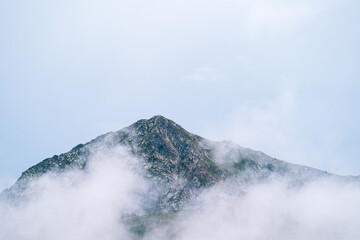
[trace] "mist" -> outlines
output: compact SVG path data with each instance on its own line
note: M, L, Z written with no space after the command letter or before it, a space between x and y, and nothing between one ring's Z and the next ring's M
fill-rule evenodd
M32 181L25 199L18 203L14 204L3 201L0 205L0 239L56 239L109 239L177 239L181 240L200 239L315 239L356 239L360 237L360 188L358 183L341 181L336 178L323 179L307 183L302 186L291 187L286 179L272 178L267 182L257 182L249 184L242 184L231 178L201 192L198 197L181 211L174 213L161 222L156 220L140 235L132 232L127 220L139 216L144 219L149 219L149 211L154 205L155 199L161 198L161 187L155 186L155 182L145 177L144 160L133 156L126 147L114 147L98 146L92 150L91 157L85 170L72 169L60 174L48 174Z
M360 189L358 185L341 183L328 180L314 182L297 189L289 188L286 182L274 182L252 186L241 195L234 193L232 189L214 189L203 195L203 203L201 209L181 219L181 239L309 239L358 239L360 235L360 208L358 204L360 197Z
M92 154L86 171L70 170L59 175L53 174L48 174L31 182L27 199L14 206L5 203L1 204L0 239L118 239L126 236L126 232L118 222L122 216L133 214L142 215L142 194L148 190L148 185L140 175L140 169L135 170L140 160L130 156L125 148L119 148L109 149L104 147Z

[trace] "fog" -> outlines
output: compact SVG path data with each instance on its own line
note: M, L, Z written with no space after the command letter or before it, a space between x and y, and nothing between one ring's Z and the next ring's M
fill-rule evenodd
M69 171L59 176L49 174L33 182L29 199L15 207L3 204L1 209L0 238L5 239L117 239L126 235L125 231L118 223L121 216L128 214L142 214L141 193L146 192L148 186L140 175L136 165L140 160L128 155L126 150L122 148L111 149L103 149L93 154L87 170L83 172L76 170Z
M260 183L243 186L231 179L203 191L191 205L169 217L165 224L153 224L143 236L137 237L145 239L177 239L181 240L200 239L304 239L310 240L328 239L360 239L360 185L353 182L342 182L332 179L314 181L297 188L289 187L286 179L274 179L266 183ZM102 147L92 153L86 171L70 170L61 174L48 174L32 182L27 199L17 204L10 204L3 201L0 205L0 239L28 239L35 240L62 239L79 240L104 239L108 240L119 239L131 239L135 237L124 220L131 218L135 215L148 218L147 210L153 206L153 200L159 197L160 192L155 190L155 183L144 177L143 160L130 155L127 149L121 147L111 148Z
M360 235L360 208L358 204L360 197L360 187L349 184L345 185L329 181L314 182L299 189L289 189L285 183L277 182L256 185L249 188L243 196L232 194L232 190L224 191L211 191L203 196L204 200L203 208L196 213L191 215L181 222L182 226L181 239L309 239L358 239Z

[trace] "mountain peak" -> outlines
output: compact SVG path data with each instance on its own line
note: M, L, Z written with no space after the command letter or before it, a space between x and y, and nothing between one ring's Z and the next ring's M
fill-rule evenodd
M292 176L293 180L302 182L308 179L330 175L324 172L306 167L293 165L272 158L249 149L244 149L236 144L225 142L213 142L189 132L173 121L161 115L156 115L148 119L142 119L121 130L100 136L90 142L78 145L68 152L48 158L25 171L14 185L8 190L8 194L15 196L25 194L31 180L51 172L58 174L68 169L86 170L87 163L92 158L89 149L96 150L100 146L105 146L110 149L117 146L123 146L129 148L129 155L142 158L143 169L146 173L146 177L165 190L158 202L157 208L164 209L180 209L187 199L192 199L200 191L217 183L231 176L235 176L240 179L247 179L249 174L255 177L259 176L264 180L272 174Z
M173 121L167 118L160 115L156 115L149 119L143 119L136 122L127 128L133 131L137 136L147 137L153 139L161 138L162 140L171 139L176 142L179 138L192 139L201 139L200 137L187 131L179 125Z
M201 186L209 186L219 181L222 177L226 175L226 171L215 163L211 161L208 155L209 153L202 149L200 145L202 138L187 131L175 122L160 115L157 115L149 119L143 119L138 121L127 128L130 134L135 141L133 143L136 147L137 154L143 157L155 167L156 171L155 175L171 181L180 177L188 180L192 185ZM120 135L123 130L120 130Z
M156 115L154 116L148 120L151 121L159 121L157 120L164 121L169 121L171 120L161 115Z
M166 127L169 125L181 128L181 126L180 126L173 121L161 115L156 115L148 119L142 119L138 121L131 125L132 126L136 127L145 125L152 128L153 127L157 128Z

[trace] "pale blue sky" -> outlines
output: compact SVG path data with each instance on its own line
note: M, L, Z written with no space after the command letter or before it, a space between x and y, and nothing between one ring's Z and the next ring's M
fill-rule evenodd
M272 156L291 162L308 165L339 174L360 175L360 95L360 51L359 2L346 0L302 1L221 0L147 1L143 0L61 1L42 0L34 1L0 1L0 189L11 184L24 170L47 157L68 151L77 144L86 142L105 132L122 128L141 118L148 118L158 113L172 119L190 131L215 140L230 139L244 146L263 151Z

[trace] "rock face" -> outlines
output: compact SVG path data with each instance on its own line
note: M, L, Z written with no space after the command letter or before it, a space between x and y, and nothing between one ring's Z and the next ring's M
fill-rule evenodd
M70 169L85 170L92 151L104 145L110 148L121 146L127 147L132 155L143 159L143 169L147 178L151 179L158 185L162 185L162 193L156 204L156 210L180 210L188 200L197 196L198 192L226 179L236 179L240 182L250 181L254 178L265 180L273 176L291 176L294 183L301 183L316 178L334 176L326 172L307 167L288 163L272 158L260 152L241 147L231 142L214 142L188 132L176 123L162 116L155 116L147 120L140 120L128 127L118 131L105 134L85 144L81 144L66 153L46 159L25 171L14 185L3 193L11 197L17 197L25 195L30 181L50 172L60 174L64 171Z

